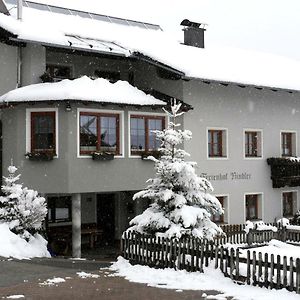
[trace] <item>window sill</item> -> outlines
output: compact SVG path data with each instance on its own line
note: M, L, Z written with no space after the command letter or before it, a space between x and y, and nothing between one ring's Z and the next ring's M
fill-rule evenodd
M261 156L244 156L244 159L247 160L261 160L264 158Z
M216 157L207 157L207 160L228 160L229 159L228 156L224 157L214 156Z

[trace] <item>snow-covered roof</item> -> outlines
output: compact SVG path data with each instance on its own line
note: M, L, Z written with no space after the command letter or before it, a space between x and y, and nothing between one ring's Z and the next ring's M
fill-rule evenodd
M105 79L101 78L93 80L86 76L73 80L66 79L59 82L51 83L40 83L18 88L7 93L0 97L0 103L28 102L33 101L49 101L72 100L89 101L103 103L112 103L132 105L165 105L166 103L151 96L146 94L142 91L132 86L127 81L119 81L112 83Z
M126 56L134 56L138 53L181 72L188 78L199 78L199 79L259 86L292 90L300 90L300 82L298 74L300 67L300 62L275 55L244 50L226 48L210 48L202 49L181 44L168 34L160 30L148 29L135 26L124 25L82 17L78 15L68 15L23 7L23 21L17 21L15 17L16 13L15 9L10 10L11 16L0 14L0 27L15 35L18 40L37 42L46 45L51 45L68 48L77 48L92 51L103 52Z

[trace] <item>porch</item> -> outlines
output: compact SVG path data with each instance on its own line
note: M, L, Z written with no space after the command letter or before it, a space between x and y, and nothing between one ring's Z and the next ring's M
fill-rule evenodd
M120 241L122 232L128 228L129 222L135 215L140 213L147 207L148 203L139 201L134 202L132 199L134 192L130 191L120 191L122 192L99 193L59 195L47 195L48 209L48 215L46 225L46 231L48 239L49 250L53 256L71 256L75 258L85 257L112 258L118 256L120 249Z

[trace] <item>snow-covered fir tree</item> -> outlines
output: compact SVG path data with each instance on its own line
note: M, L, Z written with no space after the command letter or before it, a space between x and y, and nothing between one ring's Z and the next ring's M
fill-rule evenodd
M166 111L170 119L168 128L162 131L155 131L156 137L160 140L161 144L159 151L162 156L158 159L151 157L149 158L155 162L156 177L147 181L149 184L146 189L135 194L133 198L134 200L143 198L150 199L152 203L143 213L135 217L129 224L133 226L127 230L132 230L142 233L154 234L166 237L178 237L191 236L202 239L211 239L217 235L222 234L221 228L211 221L212 214L222 214L223 210L217 198L210 194L213 190L212 186L209 181L196 175L195 170L196 163L185 161L185 157L190 155L180 148L184 141L192 139L192 133L188 130L182 130L178 128L181 125L176 123L176 118L184 113L180 111L181 104L177 104L174 100L170 112Z
M4 184L2 187L2 191L5 195L0 197L0 222L7 222L12 232L28 237L28 233L34 233L41 229L42 223L46 217L47 211L45 198L39 196L37 191L22 187L22 184L17 183L20 178L20 174L16 175L17 168L12 165L8 167L9 177L4 177Z

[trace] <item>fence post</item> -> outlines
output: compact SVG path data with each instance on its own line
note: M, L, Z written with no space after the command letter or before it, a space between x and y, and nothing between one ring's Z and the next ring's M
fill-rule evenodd
M253 257L252 262L253 260L252 266L253 264L252 268L252 271L253 285L256 285L257 281L256 276L256 251L253 251L252 256L253 254Z
M287 286L287 258L285 255L283 258L283 287L286 288Z
M300 294L300 259L298 258L297 257L296 264L296 293L299 294Z
M250 228L247 234L246 232L246 240L248 245L250 246L252 244L253 240L252 228L251 230Z
M235 264L236 272L236 278L238 281L239 277L239 249L236 249L236 257L235 262L236 260Z
M264 258L264 286L267 288L269 284L268 277L269 270L268 267L268 257L269 259L268 253L265 253Z
M247 277L246 282L249 286L251 282L250 280L251 276L251 263L250 256L250 252L251 251L247 250Z
M230 278L232 279L234 278L233 274L234 270L234 250L232 247L230 250Z
M277 255L277 264L276 269L277 273L276 280L277 281L276 284L276 288L279 289L281 284L281 273L280 275L281 271L280 259L280 255Z
M219 268L218 267L218 259L219 247L216 247L215 250L215 269Z
M270 271L270 286L272 290L274 287L274 278L273 280L274 272L274 254L271 254L271 258Z
M289 290L292 291L294 290L294 274L293 276L294 272L293 271L294 269L293 264L294 266L293 262L293 258L291 257L290 256L289 269Z

